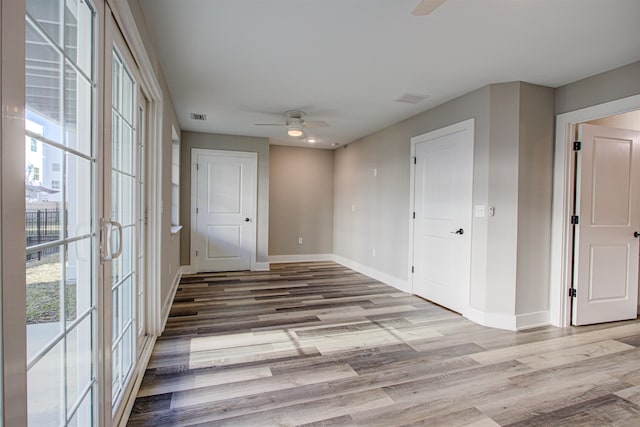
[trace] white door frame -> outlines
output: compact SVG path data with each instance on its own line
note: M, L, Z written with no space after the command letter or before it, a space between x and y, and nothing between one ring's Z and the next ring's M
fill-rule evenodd
M617 100L557 115L556 122L556 133L554 159L552 220L550 271L550 320L552 325L562 327L570 327L571 317L571 301L568 294L572 281L573 229L570 223L572 212L574 193L574 169L572 151L572 145L575 133L575 127L579 123L617 114L624 113L640 109L640 94Z
M251 250L250 261L250 271L256 271L257 265L257 249L256 245L257 239L257 206L258 202L257 195L258 171L257 170L258 152L250 152L219 150L192 148L191 153L191 220L190 243L190 271L198 272L198 259L195 254L196 250L197 224L196 210L198 197L197 193L198 171L196 163L198 155L224 156L231 157L241 157L251 159L255 179L251 187L253 203L251 215L253 219L250 223L252 228L250 246Z
M428 139L436 138L453 133L463 131L468 129L473 137L475 146L475 135L474 128L476 119L472 118L416 136L411 138L410 162L410 193L409 218L409 243L408 272L410 293L414 293L414 275L413 271L414 261L414 222L413 213L415 210L415 167L416 145ZM461 314L466 317L468 316L469 307L470 283L467 292L467 302ZM470 230L471 234L474 231Z

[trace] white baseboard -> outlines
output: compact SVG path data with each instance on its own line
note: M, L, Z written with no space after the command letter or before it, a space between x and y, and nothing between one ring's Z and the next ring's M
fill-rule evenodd
M185 275L193 274L197 273L195 266L191 265L182 265L181 268L182 274Z
M172 287L167 296L163 302L161 314L161 331L164 331L165 326L168 319L171 307L181 279L183 274L183 266L177 270L172 283Z
M334 261L334 254L296 254L294 255L277 255L269 256L269 263L285 263L308 262Z
M410 293L410 287L408 281L393 276L357 262L334 254L332 259L336 262L342 265L372 278L395 288L401 291Z
M549 311L544 311L515 315L500 313L495 313L485 312L470 306L463 316L476 323L494 328L517 331L529 329L550 324L550 315Z
M464 315L467 319L484 326L514 331L517 330L517 325L516 316L507 314L485 312L469 306Z
M550 313L547 309L547 311L543 311L521 314L516 316L516 326L517 330L522 330L534 328L536 327L550 325Z
M270 269L270 263L268 262L256 262L253 267L252 270L253 271L269 271Z

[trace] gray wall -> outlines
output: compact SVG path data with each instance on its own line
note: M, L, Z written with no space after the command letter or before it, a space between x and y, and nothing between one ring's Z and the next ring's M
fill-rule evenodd
M589 77L561 87L557 88L556 93L556 114L572 111L635 95L640 94L640 61L619 68Z
M320 254L331 254L333 249L333 151L282 146L270 146L269 197L269 255ZM303 244L298 244L298 237L303 237Z
M473 204L487 204L488 195L489 145L489 87L484 87L361 139L335 151L334 182L334 253L402 280L408 280L409 237L410 139L415 136L475 117L474 177ZM487 218L474 218L473 223L471 276L474 283L470 297L473 306L485 307ZM373 177L373 168L377 168L377 177ZM377 256L371 255L375 247Z
M520 87L519 116L519 175L518 202L516 314L549 310L549 285L551 234L552 194L554 127L555 116L554 111L554 89L522 83Z
M495 217L473 217L470 306L486 312L512 315L548 310L548 269L549 227L552 189L551 182L554 104L553 89L516 82L488 86L465 95L361 139L336 151L334 173L334 253L396 278L408 280L409 234L410 138L471 118L475 118L473 205L495 206ZM377 177L372 176L374 167L378 172Z
M257 232L257 262L268 262L269 222L269 142L268 138L214 134L183 131L181 138L180 169L180 216L183 227L180 240L180 261L182 265L190 265L191 206L191 150L195 148L203 149L222 150L246 152L255 152L258 156L258 181Z
M180 267L179 250L179 239L171 234L171 159L172 127L174 127L180 136L180 129L167 84L153 43L146 25L144 16L138 0L129 0L128 2L144 45L154 70L155 75L162 89L163 107L162 138L162 164L163 178L161 186L163 205L162 215L161 258L161 302L164 302L172 288L173 282Z

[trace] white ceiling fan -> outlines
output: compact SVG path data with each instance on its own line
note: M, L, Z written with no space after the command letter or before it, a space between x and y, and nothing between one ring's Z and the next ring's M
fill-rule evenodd
M427 15L433 12L437 8L447 0L422 0L416 7L413 11L412 14L416 16L422 16Z
M285 126L288 128L287 132L289 136L298 137L302 137L305 135L304 128L328 127L328 123L324 121L308 121L303 119L304 112L297 110L291 110L286 112L286 119L284 123L256 123L255 126Z

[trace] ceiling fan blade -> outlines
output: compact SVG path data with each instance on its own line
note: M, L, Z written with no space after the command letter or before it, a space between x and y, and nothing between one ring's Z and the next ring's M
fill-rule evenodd
M280 123L254 123L255 126L286 126L286 124Z
M447 0L422 0L411 13L415 16L422 16L427 15L431 13L438 7Z
M323 121L304 121L304 126L310 128L329 127L329 125L327 122Z

